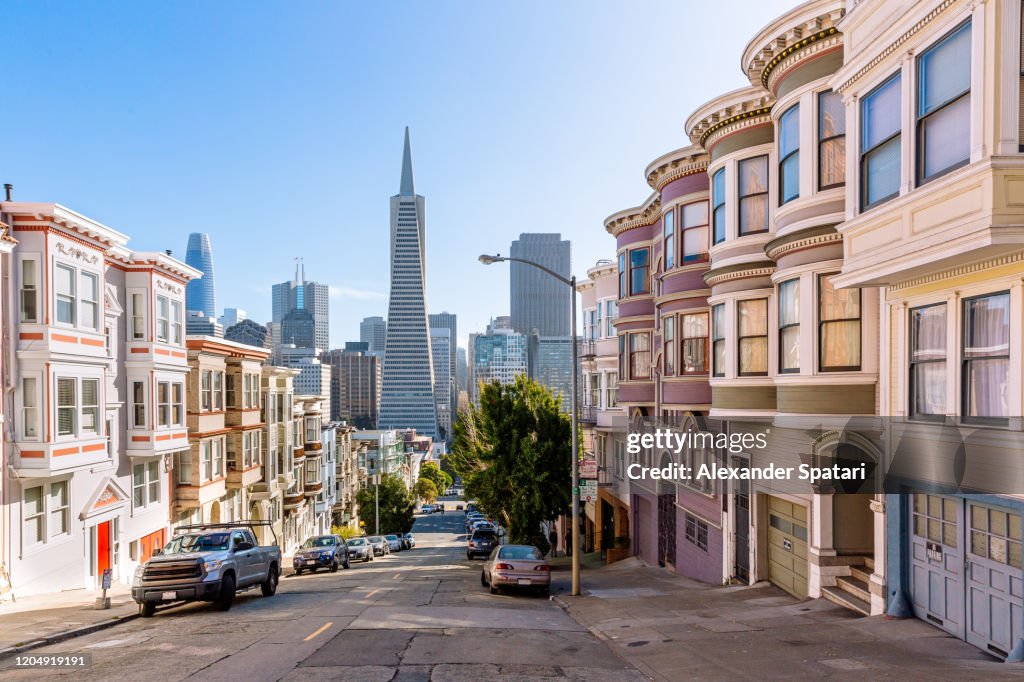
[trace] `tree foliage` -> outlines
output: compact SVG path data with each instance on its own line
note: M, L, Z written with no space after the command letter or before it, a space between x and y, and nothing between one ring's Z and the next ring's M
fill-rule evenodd
M436 463L432 462L425 462L420 466L419 478L431 480L434 483L437 493L444 491L451 487L452 481L452 477L441 469Z
M482 385L479 408L472 406L461 414L455 426L452 453L447 460L462 479L469 499L475 498L489 513L496 515L508 529L510 542L533 544L546 551L548 543L541 530L541 522L568 512L571 505L571 425L568 417L559 411L560 403L547 388L521 375L510 385L500 385L497 381Z
M429 504L434 502L437 496L437 488L432 480L421 476L414 488L415 495Z
M346 525L332 525L331 529L331 533L339 536L346 540L361 535L361 531L359 529Z
M404 482L393 474L383 474L379 486L379 503L380 533L408 533L413 527L415 502ZM357 493L356 500L360 509L360 517L364 521L367 532L376 532L375 523L375 486L371 483Z

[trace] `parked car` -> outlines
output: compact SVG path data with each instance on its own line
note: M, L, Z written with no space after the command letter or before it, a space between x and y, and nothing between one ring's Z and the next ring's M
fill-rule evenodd
M378 536L371 536L367 538L367 542L372 545L374 554L376 556L384 556L390 554L388 542L383 538L385 537L377 535Z
M543 555L537 547L526 545L505 545L494 548L484 564L481 575L481 582L483 586L489 587L492 594L497 594L500 589L506 587L522 587L537 590L546 595L550 593L550 565L544 560Z
M485 520L480 520L473 523L471 527L471 531L482 530L496 530L496 527L491 523Z
M365 562L369 561L373 561L375 553L372 545L368 542L366 538L360 537L348 539L347 543L349 554L351 560L361 559Z
M435 506L433 511L436 513L441 512L439 513L443 513L445 512L445 508L443 504L439 504Z
M259 588L264 596L270 597L276 593L280 574L281 552L277 545L258 546L250 524L210 524L203 526L186 526L162 549L156 551L154 556L136 569L132 585L132 598L139 604L142 617L153 617L158 604L179 601L211 601L223 612L231 608L236 592Z
M492 529L474 531L468 541L467 548L467 558L471 560L478 556L488 556L491 552L499 543L499 538L497 532Z
M421 513L426 514L432 514L434 511L434 506L430 504L425 504L421 506Z
M350 559L347 545L341 537L334 535L322 535L307 539L293 557L293 568L296 575L301 575L303 571L308 570L314 573L320 568L327 568L332 572L336 572L340 566L346 569L350 568Z
M464 505L460 504L458 504L457 503L456 508L457 511L464 510Z
M402 537L402 539L406 549L413 549L416 545L415 539L412 533L405 533Z
M399 552L403 549L401 540L398 535L394 534L384 535L384 537L388 545L389 552Z

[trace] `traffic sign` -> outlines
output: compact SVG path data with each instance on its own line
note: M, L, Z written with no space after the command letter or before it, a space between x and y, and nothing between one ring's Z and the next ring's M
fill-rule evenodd
M579 470L579 477L583 479L596 479L598 476L598 469L596 459L588 458L580 461Z
M597 498L597 483L596 479L587 480L581 481L582 484L580 488L580 498L586 502L594 502Z

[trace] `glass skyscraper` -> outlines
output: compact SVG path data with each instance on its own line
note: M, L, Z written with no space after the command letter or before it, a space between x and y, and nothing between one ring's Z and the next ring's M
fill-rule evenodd
M512 262L510 266L510 301L512 330L524 335L529 335L535 330L543 337L570 336L570 288L547 273L528 265ZM571 275L571 246L569 240L562 240L559 233L523 233L511 245L510 256L535 262L548 268L568 279Z
M202 278L191 280L186 286L186 310L202 312L206 317L216 319L217 315L215 289L215 278L211 244L209 235L205 233L190 233L188 241L185 260L188 265L203 272Z

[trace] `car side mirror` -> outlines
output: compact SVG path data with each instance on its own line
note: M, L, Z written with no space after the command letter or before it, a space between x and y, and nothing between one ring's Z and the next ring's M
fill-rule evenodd
M251 543L246 541L242 541L235 544L235 551L243 551L252 549L255 546Z
M151 555L152 556L154 557L160 555L164 552L161 548L154 548Z

